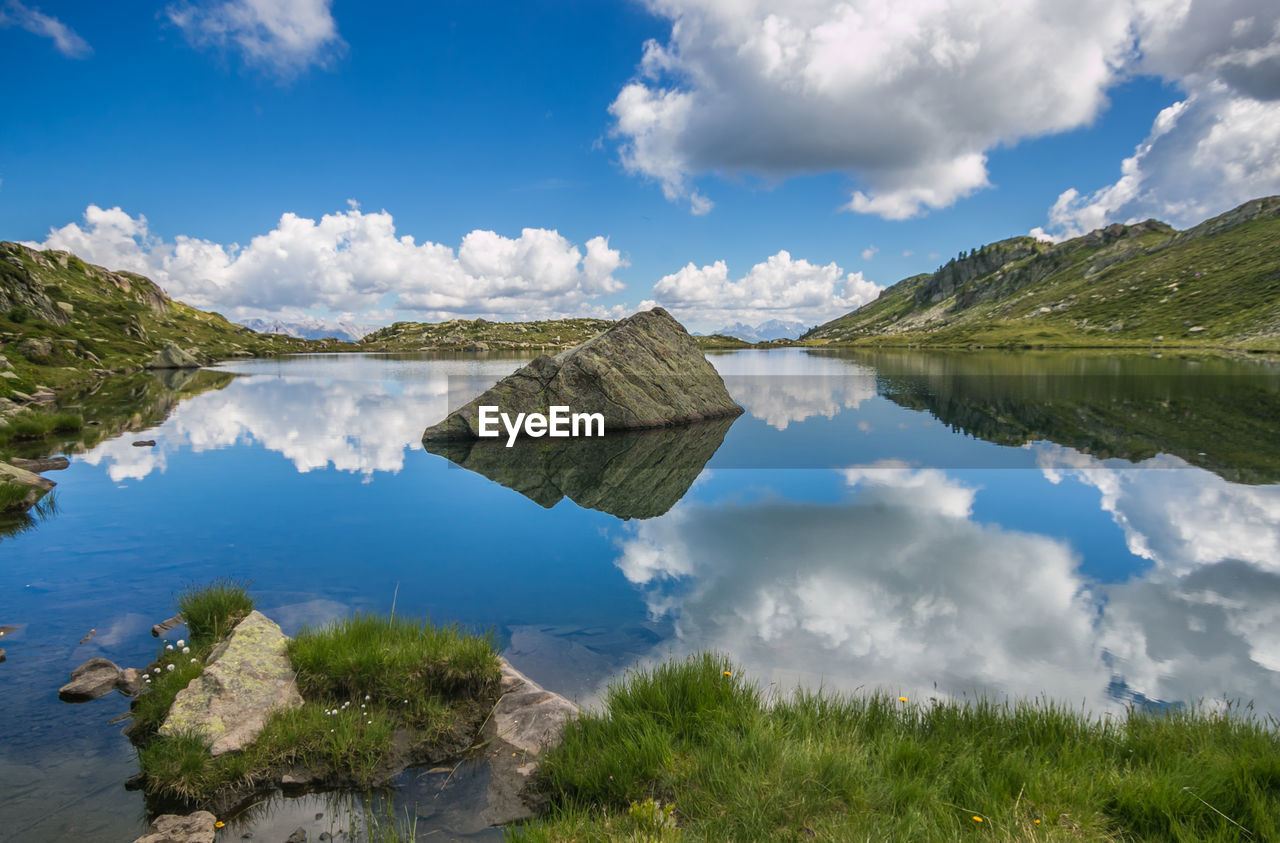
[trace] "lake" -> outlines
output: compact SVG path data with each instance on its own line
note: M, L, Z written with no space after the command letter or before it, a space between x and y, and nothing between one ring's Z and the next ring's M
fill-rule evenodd
M745 414L733 421L624 437L425 453L419 440L424 427L525 361L507 356L322 355L229 363L208 371L122 377L61 400L97 423L62 445L73 456L46 517L10 525L0 547L0 624L19 627L0 639L5 710L0 729L0 840L131 839L146 826L144 798L122 788L136 768L133 748L110 721L128 709L118 695L76 706L58 702L57 689L74 667L94 655L139 667L156 655L149 626L171 615L174 592L226 575L250 581L259 607L289 632L361 609L398 611L495 631L513 664L547 687L590 705L603 686L632 666L709 648L727 652L761 685L889 692L915 697L1047 697L1100 714L1133 706L1249 706L1256 715L1280 715L1280 367L1274 361L1166 354L842 352L783 349L710 355ZM487 833L466 825L467 793L484 783L466 772L450 785L409 773L399 801L447 836ZM248 824L260 839L283 839L300 815L340 810L315 799L265 806Z

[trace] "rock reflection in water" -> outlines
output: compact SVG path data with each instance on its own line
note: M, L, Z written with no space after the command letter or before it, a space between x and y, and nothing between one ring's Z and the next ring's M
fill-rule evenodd
M528 497L547 509L567 497L583 508L602 511L624 520L660 517L682 498L723 441L734 417L654 430L614 433L598 438L548 439L521 438L509 449L503 439L426 441L423 448Z

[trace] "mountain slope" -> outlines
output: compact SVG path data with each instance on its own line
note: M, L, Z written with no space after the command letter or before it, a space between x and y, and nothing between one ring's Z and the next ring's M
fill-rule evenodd
M20 400L39 386L58 388L110 374L138 370L171 341L192 352L202 362L238 356L256 356L326 348L326 344L284 337L259 335L220 316L174 301L149 279L130 272L112 272L61 251L39 251L17 243L0 242L0 398L15 397Z
M525 349L556 349L576 346L609 328L613 323L607 320L579 318L520 322L495 322L482 319L458 319L437 323L398 322L370 333L359 341L358 348L363 351L469 350Z
M1023 236L993 243L953 259L935 273L910 277L885 290L877 300L808 332L801 339L821 343L956 346L1127 346L1156 343L1266 349L1280 348L1280 196L1257 199L1181 233L1154 219L1128 226L1116 224L1055 245Z

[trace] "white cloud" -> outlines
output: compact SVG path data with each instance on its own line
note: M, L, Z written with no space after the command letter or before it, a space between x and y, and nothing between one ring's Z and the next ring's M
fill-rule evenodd
M1144 0L1134 3L1134 28L1141 51L1133 70L1176 81L1187 96L1160 112L1146 138L1122 164L1120 178L1086 196L1074 188L1064 191L1049 212L1049 233L1058 238L1075 236L1113 221L1134 222L1153 216L1179 226L1190 225L1256 197L1280 192L1280 158L1274 152L1280 144L1280 7L1269 0Z
M711 358L733 398L752 416L779 430L786 430L791 424L818 417L830 419L846 409L856 410L864 402L877 397L876 372L872 369L846 360L817 355L798 354L772 355L767 361L752 355L724 355Z
M331 12L331 0L216 0L196 4L184 2L167 6L165 13L169 20L180 28L193 46L238 50L247 64L287 77L292 76L312 65L323 65L345 47Z
M858 494L837 505L785 503L768 498L757 503L680 504L666 516L630 526L616 563L628 579L643 589L651 614L673 619L676 636L651 654L655 659L702 649L727 651L755 678L776 682L784 692L799 683L849 691L884 687L921 696L984 692L1035 695L1105 704L1109 674L1098 647L1094 620L1097 608L1078 571L1078 560L1065 543L1045 537L977 525L967 515L975 491L937 471L881 467L854 473Z
M1149 135L1122 164L1120 179L1086 196L1073 188L1064 191L1049 211L1048 233L1055 239L1075 237L1114 221L1134 222L1153 217L1184 228L1257 197L1280 192L1280 100L1264 101L1236 95L1218 82L1161 111ZM1043 237L1045 229L1036 229L1033 234Z
M93 53L91 46L78 34L55 17L44 14L37 8L29 7L16 0L7 0L0 9L0 28L16 26L38 36L49 38L60 53L69 58L84 58Z
M1055 0L994 4L980 0L798 0L647 0L652 11L673 21L669 39L645 43L639 74L622 89L609 109L625 169L659 181L667 198L709 207L695 183L702 174L749 174L774 179L810 172L845 172L854 178L847 208L892 219L911 218L990 186L986 155L999 146L1088 126L1106 106L1108 90L1143 73L1173 82L1185 93L1179 106L1161 117L1116 184L1085 197L1074 191L1060 202L1051 224L1057 236L1114 220L1155 215L1186 224L1263 193L1280 191L1280 166L1274 153L1280 132L1280 8L1271 0L1084 0L1067 8Z
M462 315L515 318L606 312L590 300L624 289L612 273L626 263L605 237L593 237L580 249L553 230L525 228L516 239L477 229L464 237L456 253L450 247L398 234L392 217L388 212L364 213L354 205L346 211L325 215L318 221L286 212L273 230L253 238L246 247L179 235L171 244L151 234L145 216L133 217L121 209L89 206L82 221L54 229L37 248L63 249L110 269L134 271L152 278L174 297L198 307L215 308L238 318L262 315L287 318L313 308L353 315L389 306L424 319L447 319Z
M141 480L153 472L165 472L168 454L184 450L201 453L253 442L288 459L299 473L333 470L370 477L379 472L397 473L403 468L407 453L420 450L423 427L444 417L450 408L450 377L470 383L478 378L500 378L519 366L519 361L483 361L477 370L459 362L439 361L428 370L403 381L404 372L386 361L353 359L316 361L298 360L260 376L261 366L252 361L229 367L243 374L222 389L205 392L181 402L162 424L145 432L159 443L154 449L130 446L137 433L104 442L78 459L95 466L103 466L113 481Z
M752 324L771 319L797 320L812 325L854 309L875 298L883 288L865 279L861 272L846 273L834 262L824 265L813 264L803 259L793 259L789 252L783 250L754 266L743 278L731 280L725 261L699 267L691 263L674 273L664 276L653 287L653 298L686 324L701 330L712 330L728 320Z
M935 470L886 465L843 472L858 491L840 504L788 503L765 493L757 503L684 501L664 517L630 525L615 564L644 594L651 615L671 619L676 634L648 655L653 660L709 648L729 652L752 676L788 689L799 683L843 690L888 688L922 697L967 693L1047 697L1118 712L1134 698L1212 705L1226 697L1256 702L1261 711L1275 711L1280 700L1280 571L1276 563L1276 489L1238 487L1195 469L1160 470L1163 458L1117 472L1081 453L1059 448L1044 456L1067 475L1099 487L1103 505L1123 514L1126 535L1145 534L1138 546L1153 565L1118 583L1089 582L1070 546L1061 540L977 523L972 510L980 489Z
M879 249L875 245L870 245L860 253L863 260L870 260L878 253Z
M646 42L639 75L622 89L610 108L625 169L658 180L668 198L704 202L693 181L707 172L755 174L770 179L808 172L837 171L853 174L859 183L847 207L900 220L940 207L987 185L986 152L995 146L1088 124L1105 104L1105 93L1132 54L1131 12L1125 3L1085 0L1068 10L1054 0L995 5L981 0L920 0L891 3L880 0L649 0L651 10L673 21L669 40Z

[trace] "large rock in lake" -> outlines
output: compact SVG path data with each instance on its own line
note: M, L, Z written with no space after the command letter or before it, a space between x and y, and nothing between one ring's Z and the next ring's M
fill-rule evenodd
M550 405L567 406L574 413L602 413L606 432L661 427L741 414L742 410L731 398L721 378L686 330L661 307L623 319L605 332L554 357L542 355L424 432L424 441L479 438L478 407L490 404L513 418L518 413L548 413Z
M218 755L243 748L257 737L273 710L300 706L303 702L296 685L295 672L286 653L287 638L276 624L256 610L238 623L226 640L215 648L203 672L178 694L159 733L166 736L191 731L202 733L211 743L211 755Z

